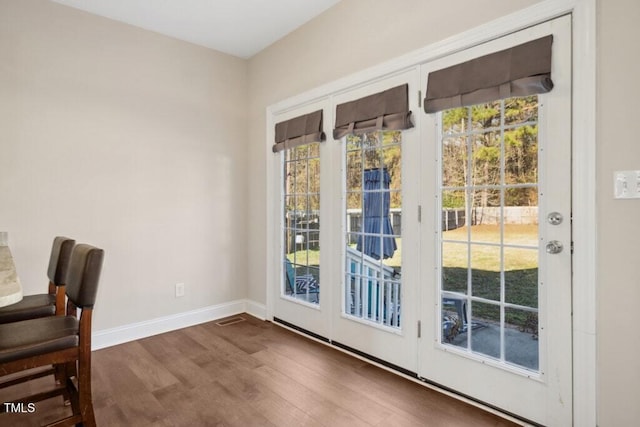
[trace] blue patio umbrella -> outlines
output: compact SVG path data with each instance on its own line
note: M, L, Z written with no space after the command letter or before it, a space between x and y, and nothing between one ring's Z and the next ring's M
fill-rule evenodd
M382 169L369 169L364 171L364 207L363 230L365 234L359 238L356 249L376 259L387 258L392 257L397 247L391 222L389 217L390 209L390 197L389 186L391 178L386 168Z

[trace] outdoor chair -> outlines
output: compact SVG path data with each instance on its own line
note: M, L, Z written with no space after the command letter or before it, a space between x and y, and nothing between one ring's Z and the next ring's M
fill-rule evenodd
M311 274L297 275L293 264L286 258L286 273L287 285L292 295L314 295L314 299L311 302L319 303L319 294L320 290L316 278Z
M486 326L484 323L477 321L468 322L467 311L467 301L465 297L461 296L448 295L442 297L443 316L442 321L442 336L447 342L451 342L459 334L466 333L470 327L474 329L480 328ZM448 307L454 309L455 314L444 314L445 308Z
M466 332L468 324L467 318L466 305L466 299L462 297L452 296L442 296L442 307L451 306L455 307L455 310L459 324L459 333ZM444 329L444 323L443 326Z
M71 254L73 248L75 244L75 240L64 237L55 237L53 242L47 274L49 279L48 293L31 295L24 296L20 302L4 307L0 308L0 324L56 315L63 315L65 310L65 282Z
M5 388L53 373L53 368L34 374L32 370L50 365L61 368L64 375L62 383L51 389L5 403L0 409L3 413L8 406L37 402L60 395L71 402L72 415L51 424L57 426L64 426L80 424L87 426L96 426L92 403L91 386L91 321L104 254L103 250L82 243L74 248L71 256L66 286L67 304L66 316L52 316L4 324L0 325L0 377L12 376L0 381L0 388ZM77 318L77 308L81 308L80 319ZM21 373L22 377L15 378L16 373ZM77 385L72 379L75 374Z

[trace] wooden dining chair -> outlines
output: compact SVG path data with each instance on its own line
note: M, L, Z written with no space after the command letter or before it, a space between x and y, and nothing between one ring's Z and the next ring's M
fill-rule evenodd
M87 426L96 426L92 402L91 387L91 321L104 254L103 250L83 243L74 247L71 255L66 285L67 311L65 316L52 316L4 324L0 324L0 388L4 388L35 379L32 369L52 365L63 368L64 381L52 389L17 399L0 407L0 411L4 412L7 406L20 404L27 405L60 395L70 400L72 415L50 424L50 426L66 426L80 424ZM81 308L80 319L77 318L77 308ZM17 373L22 373L22 377L16 377ZM71 378L76 375L76 382Z
M51 252L47 274L49 279L48 293L44 294L37 294L24 296L20 302L0 308L0 324L56 315L63 315L65 311L65 284L69 262L72 250L75 244L75 240L65 237L58 236L54 239Z

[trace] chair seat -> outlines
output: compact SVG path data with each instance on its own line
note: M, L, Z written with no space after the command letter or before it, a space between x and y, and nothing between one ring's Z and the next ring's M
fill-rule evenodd
M55 315L55 295L46 294L26 295L20 302L4 307L0 308L0 324L51 316Z
M0 363L9 362L77 346L79 341L79 320L73 316L51 316L47 317L5 324L0 324Z

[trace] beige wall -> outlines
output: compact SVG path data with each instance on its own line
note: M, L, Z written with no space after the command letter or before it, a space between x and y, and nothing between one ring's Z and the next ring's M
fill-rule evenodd
M95 312L95 331L223 303L246 296L246 198L245 128L247 65L246 61L42 0L0 0L0 230L7 230L25 293L43 292L47 286L46 271L52 237L61 234L105 248L106 256ZM186 283L186 297L175 299L174 283Z
M637 128L638 101L640 97L640 85L634 83L640 75L640 3L636 0L598 0L597 47L597 148L598 260L597 321L599 426L604 427L630 426L640 424L640 334L637 329L640 310L640 200L613 200L613 173L617 170L640 170L640 140Z

